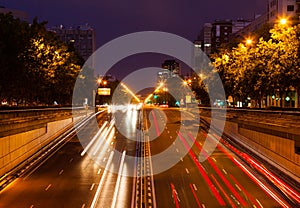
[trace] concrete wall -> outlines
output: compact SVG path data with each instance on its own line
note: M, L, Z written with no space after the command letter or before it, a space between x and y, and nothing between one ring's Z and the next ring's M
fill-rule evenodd
M0 138L0 178L4 174L9 171L17 165L28 158L32 155L38 150L46 144L53 140L55 135L57 134L67 126L72 123L72 117L67 119L61 120L48 123L44 126L36 129L21 133Z
M249 146L255 151L261 155L270 162L278 168L282 169L290 176L295 179L300 180L300 156L295 153L295 141L290 139L285 138L271 135L239 127L239 123L226 121L224 131L230 135L236 136L244 143Z
M290 172L293 176L300 177L300 155L295 153L295 141L285 138L271 135L243 128L239 128L238 133L248 138L246 141L250 146L261 154L267 157L277 164Z
M251 148L251 150L257 153L273 165L282 170L288 175L296 180L300 180L300 155L295 153L295 141L290 139L263 133L248 129L239 127L239 123L235 122L226 121L224 128L224 132L230 136L233 136L237 138L244 144ZM206 121L210 122L210 117L203 117Z

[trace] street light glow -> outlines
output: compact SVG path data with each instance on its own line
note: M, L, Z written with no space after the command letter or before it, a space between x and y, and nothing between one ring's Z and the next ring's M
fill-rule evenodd
M252 39L248 38L247 40L246 38L246 45L252 45L253 42Z
M160 82L159 86L153 91L156 92L160 90L164 85L164 82ZM152 94L148 95L149 96L145 99L144 103L147 103L149 100L153 95L154 94Z
M128 93L129 91L129 95L130 93L139 103L140 101L140 100L128 87L123 83L121 83L121 85Z
M281 18L279 22L280 22L281 25L286 25L287 23L287 19L285 18Z

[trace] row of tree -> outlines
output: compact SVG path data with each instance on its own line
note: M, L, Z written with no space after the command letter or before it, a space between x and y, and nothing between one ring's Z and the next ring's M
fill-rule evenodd
M73 47L64 43L58 39L54 33L47 31L45 27L46 22L39 23L35 18L32 24L15 19L11 14L0 14L0 70L1 74L0 79L0 100L19 105L29 105L38 104L40 105L51 104L55 101L60 104L70 104L72 97L72 91L78 74L84 61L75 51Z
M300 25L275 24L273 28L268 31L270 32L252 43L248 41L248 44L241 43L232 48L224 48L218 53L213 55L213 62L222 80L227 96L231 95L236 100L243 101L249 97L256 102L257 107L261 107L262 100L269 95L274 95L276 92L280 94L280 99L288 90L299 90L300 82L300 61L299 57L300 53Z

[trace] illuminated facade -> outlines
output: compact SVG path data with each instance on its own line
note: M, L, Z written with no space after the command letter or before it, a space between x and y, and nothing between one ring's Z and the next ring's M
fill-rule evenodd
M299 16L299 9L300 1L298 0L268 0L268 19L270 23L274 22L280 18L285 17L283 18L288 18L292 19L296 16Z

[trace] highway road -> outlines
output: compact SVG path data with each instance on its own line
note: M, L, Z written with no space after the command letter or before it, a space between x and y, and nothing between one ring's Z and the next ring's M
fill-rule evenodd
M155 117L152 121L156 120L153 124L158 123L158 126L166 126L159 137L151 145L152 153L156 150L165 150L170 144L174 146L176 156L181 157L182 146L192 147L188 154L179 160L175 166L164 172L154 176L156 194L158 207L254 207L281 207L288 204L268 185L260 186L258 181L264 182L262 178L247 168L245 164L241 161L224 146L220 143L207 160L201 163L197 161L198 156L207 136L206 133L200 130L195 139L192 135L193 125L198 125L193 122L193 116L183 111L180 116L179 110L161 109L159 110L153 110ZM183 120L191 125L186 125L179 130L181 124L181 120ZM179 134L180 141L174 143L175 139ZM270 194L275 194L278 203ZM151 116L153 113L147 113Z
M142 111L132 106L112 112L102 112L97 117L98 127L89 123L75 136L69 142L33 171L26 173L0 192L0 207L25 208L46 207L76 207L80 208L91 207L132 207L185 207L214 207L291 207L286 200L264 178L251 168L235 154L229 145L219 143L211 155L203 162L199 162L198 156L207 154L206 150L201 152L205 140L213 142L217 136L209 135L201 129L194 116L184 110L168 108L146 108ZM160 153L168 152L167 156L160 157ZM135 159L130 161L129 156Z

